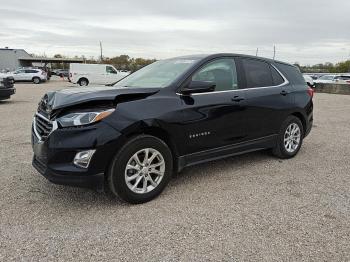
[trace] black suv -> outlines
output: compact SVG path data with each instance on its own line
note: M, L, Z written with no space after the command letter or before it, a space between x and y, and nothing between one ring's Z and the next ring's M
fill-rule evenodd
M158 61L139 70L109 87L80 88L49 92L43 98L34 117L32 132L32 141L34 153L33 164L38 171L54 183L94 187L99 191L105 189L129 203L140 203L148 201L160 194L170 180L172 173L196 164L225 157L263 149L271 149L275 155L281 158L291 158L297 154L305 137L310 131L313 119L313 91L307 85L297 67L281 62L262 58L232 54L217 54L187 56Z
M15 95L16 90L14 86L14 78L11 76L1 76L0 74L0 100L2 100L9 99L14 93Z

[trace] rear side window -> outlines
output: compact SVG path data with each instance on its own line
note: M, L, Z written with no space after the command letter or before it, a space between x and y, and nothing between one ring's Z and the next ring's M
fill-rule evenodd
M30 70L25 70L25 73L38 73L38 70L34 70L28 69Z
M270 65L266 62L254 59L242 59L242 65L245 72L245 73L247 88L264 87L268 86L272 86L274 85L270 68Z
M297 67L291 65L279 63L276 63L276 64L278 68L289 81L292 84L300 84L305 85L305 81L300 71Z
M271 71L273 80L273 84L276 86L280 85L284 83L284 79L283 78L277 70L272 66L270 66Z

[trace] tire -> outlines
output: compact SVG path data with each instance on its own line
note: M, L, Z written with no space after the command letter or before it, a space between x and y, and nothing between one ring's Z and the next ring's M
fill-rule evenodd
M109 169L107 175L108 186L111 194L129 203L138 204L147 202L158 196L164 189L172 177L173 167L173 160L171 151L167 145L161 140L155 137L147 135L140 135L129 140L118 152L112 161ZM147 161L141 157L147 154L143 151L148 149L148 159L152 160L147 165ZM137 154L139 161L136 161L135 155ZM154 159L150 159L154 155L155 155Z
M294 157L299 151L302 145L304 134L303 126L299 118L292 116L288 116L286 120L284 121L282 125L277 139L275 149L274 147L272 151L274 155L282 159L286 159ZM293 136L293 130L296 131ZM288 142L289 139L289 144Z
M80 80L79 78L78 84L81 86L88 86L89 82L86 78L81 78Z
M34 84L40 84L41 83L41 79L38 77L33 77L32 81L33 81Z

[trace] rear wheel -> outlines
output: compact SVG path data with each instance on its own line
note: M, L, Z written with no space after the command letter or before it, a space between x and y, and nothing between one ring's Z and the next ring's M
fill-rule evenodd
M170 150L166 144L161 140L155 137L146 135L142 135L134 138L127 142L119 151L113 160L110 168L108 172L108 182L110 190L114 195L127 202L135 204L150 201L159 195L167 185L172 175L173 166L172 155Z
M289 116L284 122L281 127L280 132L277 139L275 148L273 150L273 154L280 158L284 159L293 157L297 154L301 147L303 141L304 133L303 126L299 118L293 116Z
M86 78L83 78L78 81L78 82L80 86L88 86L89 82Z
M39 77L34 77L32 80L34 84L40 84L41 80Z

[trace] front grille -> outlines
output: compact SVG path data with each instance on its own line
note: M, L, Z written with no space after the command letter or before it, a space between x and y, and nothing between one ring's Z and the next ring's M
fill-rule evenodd
M13 88L14 86L14 78L12 77L6 77L2 79L0 83L0 86L2 86L6 88Z
M35 116L35 120L34 127L37 133L40 137L38 138L47 138L48 135L52 132L53 128L53 123L45 117L39 114L36 114Z

